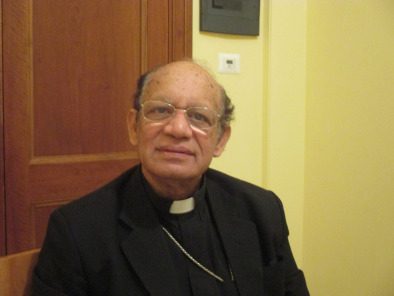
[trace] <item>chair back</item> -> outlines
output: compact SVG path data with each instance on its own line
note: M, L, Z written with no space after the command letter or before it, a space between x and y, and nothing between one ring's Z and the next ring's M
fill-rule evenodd
M30 295L31 282L33 269L38 259L39 249L35 249L33 250L25 251L23 252L6 256L0 257L0 296L24 296Z

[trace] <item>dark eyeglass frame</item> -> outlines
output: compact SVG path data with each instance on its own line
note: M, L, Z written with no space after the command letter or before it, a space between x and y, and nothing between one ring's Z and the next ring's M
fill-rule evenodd
M221 115L215 111L207 107L201 106L194 106L186 108L177 108L172 104L168 102L159 100L149 100L139 104L140 110L144 118L145 119L152 122L160 122L164 123L171 120L176 114L177 110L184 112L186 118L190 126L191 127L205 133L217 126L220 121ZM146 114L146 108L147 104L151 104L153 103L158 104L158 108L163 107L161 108L169 107L170 112L166 116L164 113L162 118L154 118ZM210 119L213 121L207 120L201 120L194 118L193 120L194 115L206 117L204 119ZM201 113L198 112L190 114L190 111L194 111L205 111ZM208 124L208 126L204 126L204 122ZM211 118L207 118L210 114ZM208 112L207 115L203 113Z

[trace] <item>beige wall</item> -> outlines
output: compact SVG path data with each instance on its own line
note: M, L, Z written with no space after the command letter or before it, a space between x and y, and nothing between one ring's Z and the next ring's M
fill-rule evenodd
M237 108L233 137L223 157L214 162L213 166L241 178L274 190L284 202L291 234L291 243L298 263L304 269L312 295L325 296L394 295L394 197L394 0L261 0L261 35L256 38L200 33L198 29L198 1L194 1L194 28L193 37L195 57L204 61L215 73L218 52L241 52L241 75L215 75L229 91Z
M394 101L394 0L323 1L308 1L307 72L305 172L305 222L303 246L304 268L309 278L311 289L314 295L372 295L387 296L394 295Z
M306 26L306 6L305 1L283 0L279 1L266 1L267 14L265 14L267 27L265 40L267 43L265 56L267 60L264 73L267 81L263 99L265 106L264 123L266 133L262 136L267 149L263 151L264 185L277 193L283 201L290 232L290 242L297 262L302 268L303 262L303 253L302 249L303 241L304 183L305 101L305 68L306 46L305 42Z

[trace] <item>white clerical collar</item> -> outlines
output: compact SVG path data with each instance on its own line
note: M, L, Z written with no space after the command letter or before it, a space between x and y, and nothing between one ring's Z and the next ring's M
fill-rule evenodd
M194 210L195 206L195 201L194 197L192 197L182 200L176 200L172 202L170 207L169 209L169 213L174 214L183 214L188 213Z

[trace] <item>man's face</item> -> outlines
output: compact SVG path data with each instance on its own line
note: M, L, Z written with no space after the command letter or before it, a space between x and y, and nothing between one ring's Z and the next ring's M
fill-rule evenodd
M131 110L129 120L130 141L137 146L144 175L149 180L173 180L197 182L208 167L213 156L219 156L223 150L230 133L229 127L220 133L218 125L214 127L205 133L190 126L184 112L177 110L175 116L164 122L153 122L145 119L142 114L137 114L135 110ZM153 100L160 100L170 103L177 108L200 107L207 107L221 115L220 89L208 74L197 65L187 62L179 62L168 65L154 73L148 83L143 95L143 103Z

